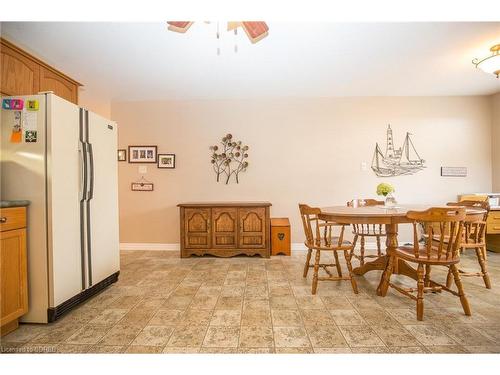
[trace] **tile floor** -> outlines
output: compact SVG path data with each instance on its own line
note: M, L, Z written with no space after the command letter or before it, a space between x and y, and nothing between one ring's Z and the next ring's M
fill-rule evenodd
M381 271L375 271L357 278L360 294L353 293L349 282L320 282L317 297L310 294L311 274L303 280L302 272L305 253L298 251L291 257L274 257L270 259L240 257L227 259L215 258L201 258L179 259L177 252L126 251L122 253L122 269L119 281L58 321L49 325L24 324L16 331L2 338L0 348L2 352L69 353L500 353L500 254L488 253L493 289L484 289L480 278L465 278L464 282L473 313L472 317L464 316L458 298L446 293L425 295L425 321L416 321L414 302L391 289L385 299L375 295ZM475 257L466 253L461 261L465 268L476 267ZM434 278L444 280L445 272L432 271ZM412 280L396 277L398 282L414 284Z

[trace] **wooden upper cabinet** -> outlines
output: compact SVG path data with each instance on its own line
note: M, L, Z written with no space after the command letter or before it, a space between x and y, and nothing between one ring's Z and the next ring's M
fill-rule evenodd
M40 68L40 72L39 91L53 91L56 95L76 104L77 104L78 100L78 86L60 75L42 66Z
M6 45L2 41L1 50L1 80L0 91L6 95L28 95L39 91L39 74L40 66L34 61Z
M42 61L4 39L0 38L1 70L0 93L11 96L36 94L42 91L52 91L56 95L76 104L78 104L78 89L81 84L69 77L48 65Z

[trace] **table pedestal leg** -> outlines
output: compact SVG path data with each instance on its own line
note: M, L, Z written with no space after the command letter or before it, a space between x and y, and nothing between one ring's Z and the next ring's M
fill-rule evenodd
M389 255L393 253L398 246L398 241L397 237L398 233L398 224L386 224L386 231L387 235L386 246L386 255L377 258L373 261L365 263L364 265L353 269L353 273L359 276L363 275L367 272L377 270L385 270L387 263L389 259ZM416 269L412 268L407 262L401 259L397 259L394 263L392 273L397 274L404 275L417 281L417 274ZM380 295L380 288L382 281L382 276L378 287L376 293Z
M360 276L370 271L379 270L384 270L388 259L387 255L382 255L384 256L379 257L372 261L368 262L367 262L362 266L357 267L353 269L353 273L356 275Z
M386 261L384 265L384 270L387 263L390 255L394 253L394 251L398 246L398 241L397 237L398 231L398 224L386 224ZM399 269L398 260L394 264L393 273L397 273ZM377 288L377 294L380 295L381 286L383 278L382 276L380 282Z

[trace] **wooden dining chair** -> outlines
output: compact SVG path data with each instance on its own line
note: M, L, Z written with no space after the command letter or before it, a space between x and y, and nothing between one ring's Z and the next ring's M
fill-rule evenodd
M460 248L461 252L471 249L475 250L476 255L481 271L479 272L467 272L459 268L459 271L462 276L469 277L482 277L486 288L491 290L491 283L487 267L486 231L487 222L486 223L490 208L488 201L465 200L458 202L450 202L446 204L449 206L455 206L475 208L479 208L485 210L485 214L467 215L464 221L464 228L461 240ZM449 287L452 282L452 275L449 271L447 279L447 286Z
M313 267L312 294L316 294L318 282L327 280L331 281L350 280L354 293L358 293L357 285L352 272L351 256L352 248L352 243L344 240L344 230L345 226L330 222L324 222L317 217L321 212L320 208L311 207L305 204L299 204L299 208L300 212L306 239L304 243L308 250L308 254L304 271L304 277L306 277L312 252L315 251L315 259ZM328 264L321 264L320 261L322 251L332 252L336 263ZM343 276L341 270L338 252L343 252L349 275ZM329 266L336 266L338 276L334 276L327 268ZM327 277L319 277L318 273L321 266L329 276ZM334 236L334 229L339 229L339 236Z
M461 242L465 216L465 207L439 207L421 211L409 211L406 216L413 222L414 241L412 245L398 247L389 256L387 264L383 274L380 291L382 296L386 295L389 286L416 301L417 313L417 320L423 320L424 302L424 292L430 291L434 292L444 290L459 297L464 311L466 315L471 316L469 304L464 292L457 265L460 260L459 250ZM403 288L390 282L390 279L394 266L399 259L417 264L417 288ZM431 266L439 266L448 267L453 276L458 291L452 290L449 286L438 283L430 279ZM426 232L421 242L419 230L422 225ZM435 233L435 227L439 228L439 235Z
M365 258L377 258L382 256L381 243L381 238L386 237L385 226L380 224L352 224L354 237L353 240L353 253L352 255L360 261L360 265L363 266L365 262ZM358 206L371 206L384 205L384 202L372 199L358 199L347 202L347 207L353 207L355 202L356 202ZM365 238L367 237L375 238L377 247L377 255L365 255ZM354 252L359 237L360 241L360 251L359 255Z

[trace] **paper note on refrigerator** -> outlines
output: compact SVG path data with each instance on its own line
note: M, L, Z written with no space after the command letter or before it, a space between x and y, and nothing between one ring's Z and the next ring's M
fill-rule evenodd
M31 131L36 131L37 129L37 112L31 111L24 111L23 114L23 118L24 122L23 126L24 130Z
M29 111L23 111L23 123L24 137L24 141L28 143L32 143L37 142L37 112Z
M12 128L10 139L11 144L12 143L20 143L22 140L22 120L21 111L15 111L14 114L14 122Z

